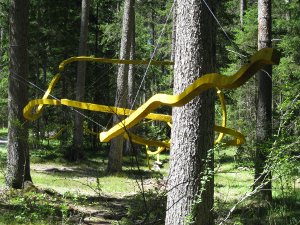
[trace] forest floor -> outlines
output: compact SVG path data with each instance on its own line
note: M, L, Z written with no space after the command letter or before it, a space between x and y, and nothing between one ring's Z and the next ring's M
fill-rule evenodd
M105 170L107 163L106 152L94 152L90 151L82 161L75 163L65 161L55 147L46 147L41 150L33 150L31 154L31 173L33 184L27 183L24 190L10 190L5 188L4 181L4 170L6 162L6 145L0 144L0 164L2 171L0 175L0 224L163 224L166 199L166 187L168 168L168 155L164 154L160 157L163 164L159 171L149 170L143 154L138 157L139 167L135 165L136 157L128 156L124 158L124 168L122 173L112 176L105 174ZM281 189L280 183L275 183L273 192L274 200L273 204L258 202L255 198L247 197L242 201L240 200L252 192L253 174L250 163L238 163L236 157L236 148L222 150L216 154L215 175L215 203L216 221L219 225L228 216L224 224L300 224L300 179L295 179L292 191L280 193L286 191Z

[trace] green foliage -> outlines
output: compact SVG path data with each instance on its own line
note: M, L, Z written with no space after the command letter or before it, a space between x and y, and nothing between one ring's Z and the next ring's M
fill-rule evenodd
M7 125L7 103L8 103L7 99L8 93L7 95L8 85L8 32L8 21L9 1L7 0L1 0L0 3L0 30L1 34L0 41L0 127L6 127Z
M299 52L294 50L300 48L299 35L300 35L299 10L299 3L296 1L292 1L288 4L283 2L274 2L275 7L274 14L275 19L274 23L275 37L278 39L275 43L277 48L281 49L281 61L279 66L275 67L273 75L274 79L274 102L276 102L274 113L274 122L275 133L273 149L270 159L273 163L276 163L274 174L278 176L280 181L278 185L281 191L281 196L290 196L296 193L297 190L295 184L300 171L297 170L300 164L299 159L300 154L299 147L299 134L300 120L299 116L300 102L300 97L299 93L300 85L299 81L300 77L300 69Z
M119 224L126 225L132 225L141 223L142 224L163 224L165 219L166 197L166 193L164 192L150 190L150 191L141 192L129 198L129 202L127 216L121 220Z
M256 52L257 46L257 34L258 30L257 21L257 5L252 5L254 6L249 7L246 11L244 18L243 28L241 29L240 27L236 27L235 32L235 41L239 48L243 50L249 54L250 55Z
M297 213L299 198L299 151L300 67L300 20L299 1L292 1L288 4L282 1L273 0L273 46L281 51L282 55L280 65L273 67L273 94L274 136L268 161L272 168L273 176L278 178L273 182L274 204L268 207L251 200L241 205L231 217L234 224L259 224L262 220L274 224L296 224L300 217ZM63 192L70 191L61 198L52 197L40 192L17 193L12 192L4 198L0 195L0 203L7 203L9 207L3 214L0 222L16 223L49 224L67 222L71 210L66 203L69 198L77 204L82 204L79 197L71 194L77 190L104 193L112 195L123 196L135 185L135 178L141 175L151 178L160 175L147 171L144 158L140 158L142 171L133 170L132 158L124 158L124 172L117 177L104 176L108 145L104 144L99 145L97 140L86 136L83 161L73 165L72 170L54 173L43 173L32 171L34 181L44 186L51 186ZM58 65L62 60L77 54L79 34L80 12L80 1L35 0L30 2L29 35L29 81L44 89L57 71ZM216 213L222 218L224 209L229 210L231 205L250 188L253 181L252 173L255 143L254 125L255 121L255 80L253 79L244 86L234 91L225 92L228 105L228 127L236 128L246 135L247 143L238 149L232 148L225 152L222 148L216 159ZM239 24L239 0L220 1L216 14L229 36L238 47L234 47L224 36L219 26L217 32L217 62L221 72L227 75L233 75L245 61L235 54L225 51L229 49L243 53L252 54L257 49L257 4L250 0L245 14L243 26ZM66 108L54 108L50 107L45 109L42 117L38 122L30 123L30 131L31 161L33 165L46 163L56 167L69 165L62 158L64 152L71 152L72 125L68 129L59 140L47 142L46 137L50 133L72 123L74 112ZM94 0L91 7L88 44L88 55L110 58L118 58L122 19L122 1ZM136 59L149 59L158 41L159 34L163 27L173 1L151 1L141 0L136 2ZM165 211L166 193L155 190L143 193L139 193L128 199L128 216L122 220L121 224L152 223L163 223ZM116 81L116 66L88 63L88 68L86 101L113 105ZM0 28L4 30L0 46L0 127L7 127L8 51L8 22L9 0L0 0ZM137 99L140 103L157 92L172 93L172 75L171 68L163 67L151 67ZM62 80L57 86L53 94L60 98L74 98L76 63L67 67ZM159 122L152 122L151 126L147 124L137 128L136 132L151 139L168 140L169 127ZM155 56L155 60L170 60L172 23L169 19ZM110 126L110 116L84 112L86 115L104 126ZM135 85L139 86L145 71L145 66L135 66ZM6 162L6 148L1 146L0 157L0 166L4 169ZM44 94L30 86L30 99L39 98ZM86 177L79 176L76 171L87 172L94 180L86 182ZM207 170L202 182L207 182L213 175ZM170 114L170 109L163 108L158 111ZM6 131L0 130L0 137L6 137ZM197 198L196 204L201 202L201 193ZM95 128L94 124L88 120L87 125ZM93 171L98 174L92 177ZM1 177L2 185L5 179Z
M3 75L4 76L0 78L0 127L6 127L7 125L7 117L8 113L7 108L8 101L7 99L8 79L6 75L4 75L7 72L3 71Z
M209 149L207 153L207 157L204 159L202 159L202 168L203 168L200 174L201 180L200 178L199 188L198 192L194 198L189 215L186 216L185 220L185 224L190 225L195 223L194 219L199 212L198 211L198 207L202 202L202 195L205 191L209 182L213 179L214 174L214 170L211 167L213 160L214 151L218 149L220 147L216 146L215 149Z
M2 195L1 200L3 202L9 207L9 210L4 212L1 217L0 222L6 224L59 224L63 221L67 222L67 218L70 212L70 210L66 203L64 198L60 198L59 196L54 197L47 194L34 191L30 191L24 192L15 190L11 190Z

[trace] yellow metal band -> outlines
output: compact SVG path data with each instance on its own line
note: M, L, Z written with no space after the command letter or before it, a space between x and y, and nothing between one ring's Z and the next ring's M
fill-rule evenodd
M241 67L239 71L232 76L226 76L214 73L202 76L189 86L179 95L156 94L136 110L132 110L128 109L75 101L66 99L57 100L53 99L48 99L49 95L60 78L60 74L57 74L52 80L42 99L31 100L24 108L23 113L25 118L29 120L36 120L41 114L43 105L64 105L87 110L125 115L128 117L107 131L100 133L99 137L101 142L106 142L119 135L125 135L125 138L129 138L125 131L135 125L143 119L160 120L168 123L172 123L172 116L152 113L154 110L163 105L172 106L182 106L206 90L211 88L224 89L231 89L239 87L249 79L260 69L266 65L279 64L279 55L272 48L265 48L254 54L251 58L249 63ZM216 143L220 142L226 134L233 136L235 139L225 143L231 145L239 145L245 142L245 137L240 133L232 129L226 128L226 107L223 93L218 89L218 95L221 103L222 113L222 126L215 126L215 131L221 132L215 142ZM130 64L149 64L149 61L137 60L129 60L109 59L89 57L72 57L62 62L58 68L62 72L67 64L77 61L87 61L107 63ZM158 147L158 150L148 154L158 154L165 148L169 148L170 144L169 141L159 141L147 140L138 136L133 134L129 134L132 141L136 143ZM155 65L173 65L173 62L152 61L150 64Z

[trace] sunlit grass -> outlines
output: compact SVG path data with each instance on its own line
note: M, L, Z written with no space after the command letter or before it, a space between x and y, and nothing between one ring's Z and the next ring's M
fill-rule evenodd
M125 199L138 193L141 193L141 179L145 182L144 190L154 189L153 183L156 179L167 178L169 167L169 157L168 153L160 155L160 161L164 162L163 166L158 172L149 170L146 158L143 153L139 154L137 158L133 156L124 156L123 171L115 176L106 175L105 171L108 160L104 153L89 153L82 162L72 163L68 162L62 158L62 153L51 147L31 152L31 174L34 185L39 188L44 189L50 189L65 196L69 194L76 196L110 196ZM236 148L225 148L220 151L215 153L215 173L214 177L215 183L215 211L217 212L219 219L224 218L233 206L247 193L251 193L254 176L253 168L247 167L236 161L235 156L236 152ZM263 205L254 198L250 197L237 206L233 213L228 220L229 224L247 224L247 220L251 224L257 224L260 220L260 213L264 213L264 220L273 221L273 225L280 220L284 224L293 224L300 216L296 209L299 205L295 199L295 194L289 193L292 197L289 202L288 195L283 196L280 183L277 179L273 184L273 193L275 204L271 206L267 205ZM0 155L2 170L3 172L5 168L7 151L5 146L0 146ZM4 173L0 173L0 187L5 186ZM296 180L294 192L300 191ZM157 157L151 157L150 163L152 166ZM137 168L136 161L137 160L139 165ZM300 199L300 195L296 198ZM153 192L154 195L158 193Z
M236 153L236 148L226 148L214 155L216 159L215 177L214 175L215 183L215 199L221 199L225 203L232 203L236 201L244 195L247 191L251 190L251 186L253 179L253 171L249 169L245 168L238 168L236 163L234 157Z
M86 174L78 175L78 172L76 172L76 167L74 167L74 172L68 168L68 170L64 171L64 168L59 165L53 165L53 168L49 163L48 165L49 169L47 170L50 172L44 171L32 171L31 174L35 185L42 188L49 188L54 190L62 194L67 192L74 193L78 193L82 195L90 195L101 194L117 196L122 196L131 194L136 193L137 189L137 185L135 179L125 176L109 176L97 177L97 174ZM56 170L57 167L60 170Z
M0 127L0 137L3 136L7 135L8 129L4 127Z

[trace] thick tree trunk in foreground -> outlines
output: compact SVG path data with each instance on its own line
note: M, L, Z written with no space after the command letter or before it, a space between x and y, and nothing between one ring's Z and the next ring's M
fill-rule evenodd
M129 59L130 55L131 42L132 38L132 29L133 17L135 0L125 0L123 20L122 34L121 43L120 55L120 59ZM121 135L113 139L112 140L109 154L107 172L110 173L117 173L122 171L123 144L124 139L122 135ZM117 107L126 107L127 103L128 93L128 75L129 65L119 65L118 69L117 86L115 105ZM123 118L115 114L113 121L114 124L118 123Z
M173 123L171 139L171 151L170 172L168 184L168 190L166 224L169 225L181 225L189 221L193 220L194 224L209 225L213 224L213 216L212 212L214 187L213 176L210 176L210 180L204 185L206 189L201 195L202 202L197 204L193 204L200 193L202 176L201 172L206 168L213 168L213 159L206 166L204 162L207 159L208 151L213 148L214 138L214 90L208 90L184 106L173 108ZM182 1L177 3L176 10L176 45L174 75L174 94L180 93L189 85L198 78L204 74L215 71L214 31L212 18L202 1L193 0L186 2Z
M255 163L255 180L257 180L254 187L258 186L265 182L260 193L263 199L271 201L272 197L271 180L270 182L271 175L270 171L266 173L264 172L264 168L266 164L267 157L269 149L272 146L268 143L272 137L272 67L268 66L262 72L262 70L257 73L258 89L257 110L257 114L256 123L257 123L256 132L257 145ZM258 50L267 47L271 47L271 0L258 0Z
M89 15L90 1L88 0L82 0L81 26L80 31L79 52L78 51L79 56L83 56L86 55L87 44L88 28ZM73 158L75 161L79 159L79 155L82 147L83 141L83 118L79 113L75 113L74 135L73 140L74 153ZM75 90L76 92L76 100L79 101L83 101L84 99L85 88L86 68L86 62L78 62L77 71L77 81Z
M29 156L28 139L28 129L27 124L22 114L23 108L27 103L27 86L19 79L27 79L28 73L27 35L28 7L28 0L11 0L10 17L10 63L9 65L10 71L8 93L8 150L7 163L6 182L7 186L14 188L23 188L24 182L27 181L31 181Z

